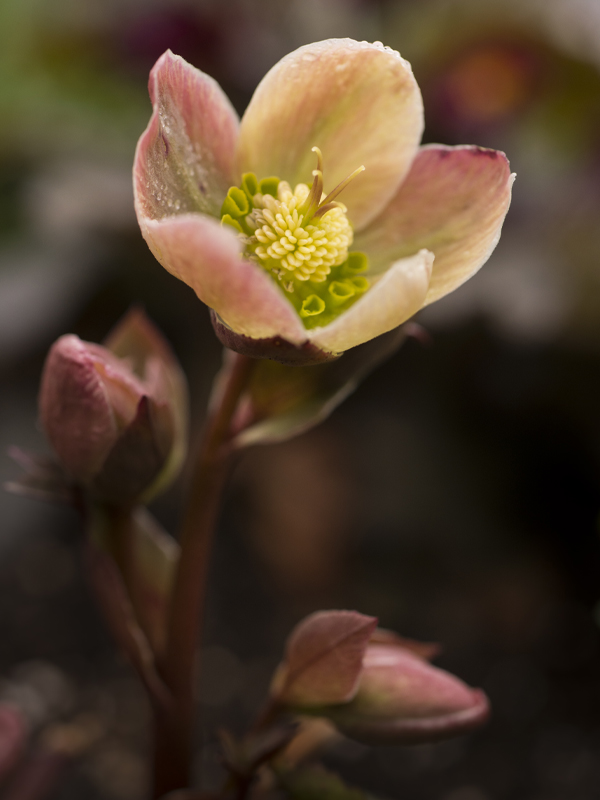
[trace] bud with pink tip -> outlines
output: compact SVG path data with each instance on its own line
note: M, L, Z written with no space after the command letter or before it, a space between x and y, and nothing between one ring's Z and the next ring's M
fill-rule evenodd
M82 341L76 335L66 335L57 340L48 354L42 377L39 402L41 424L64 468L74 482L90 489L94 496L106 502L120 504L146 500L172 480L179 470L184 456L187 431L187 387L182 371L163 337L142 312L135 310L125 317L102 346Z
M433 741L466 732L485 722L489 715L489 702L481 690L471 688L455 676L430 664L427 659L437 653L437 647L403 639L390 632L374 628L376 620L354 612L330 611L315 613L302 621L291 634L284 661L276 673L271 690L276 701L294 712L326 717L345 735L368 744L410 744ZM344 690L334 693L323 690L334 685ZM323 679L323 669L327 666L327 684ZM320 671L314 669L320 663Z
M483 691L471 688L455 676L430 664L419 655L400 645L370 643L365 654L358 692L350 703L329 710L327 717L347 736L368 744L409 744L433 741L466 732L481 725L489 717L489 703Z

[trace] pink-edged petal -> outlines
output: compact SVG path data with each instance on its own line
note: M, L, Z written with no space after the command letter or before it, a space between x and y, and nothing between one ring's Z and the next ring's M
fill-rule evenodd
M423 305L427 292L433 264L433 253L423 250L413 256L398 261L392 265L356 303L329 325L308 332L309 339L313 344L332 352L340 352L356 346L399 326L417 312Z
M293 185L298 182L311 183L316 160L310 148L317 145L323 152L325 191L329 191L362 164L367 169L344 190L340 198L349 209L349 217L357 228L374 218L394 194L414 157L423 130L423 111L421 95L409 64L395 52L380 45L346 39L331 39L301 47L279 61L261 81L242 119L238 149L238 162L241 171L254 171L259 178L275 174Z
M266 272L253 263L242 259L240 253L241 243L234 233L209 217L199 214L187 214L155 221L147 220L142 230L151 250L162 265L192 288L203 302L215 311L231 329L248 337L261 338L280 336L295 345L307 341L307 333L296 311Z
M432 145L421 148L402 186L382 214L355 238L355 248L368 253L373 271L384 270L389 262L425 247L436 255L426 305L452 291L474 274L490 256L498 241L502 225L509 206L513 179L506 156L502 152L471 146L450 147L439 145Z
M234 157L239 124L237 114L216 81L190 65L179 56L167 51L156 63L150 74L149 89L153 107L153 113L148 126L138 142L134 164L134 187L136 212L139 218L161 219L166 216L193 211L201 211L217 216L228 188L235 182Z

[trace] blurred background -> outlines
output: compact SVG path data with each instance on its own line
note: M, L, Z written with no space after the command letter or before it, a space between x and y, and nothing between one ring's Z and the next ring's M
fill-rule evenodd
M205 309L189 289L162 271L139 235L133 212L130 172L135 144L150 115L146 76L157 57L168 47L219 80L241 114L261 76L284 54L304 43L332 36L384 41L411 61L426 104L425 142L473 143L505 150L518 177L500 245L484 269L463 288L423 312L418 320L432 335L429 347L412 340L373 374L327 423L289 444L254 449L242 458L226 499L212 570L200 694L203 714L196 759L208 788L220 780L214 728L223 723L240 732L258 707L288 630L301 616L319 607L356 608L406 636L444 643L439 664L488 692L495 710L491 723L479 733L437 745L373 750L346 742L332 751L327 764L383 797L424 800L595 800L600 782L600 541L600 2L593 0L64 0L1 0L0 22L0 478L7 481L19 472L5 453L10 443L41 452L47 448L36 424L36 395L43 358L53 340L67 331L98 342L133 302L141 302L171 341L190 379L196 429L221 355ZM135 678L108 638L84 581L78 520L70 511L3 494L0 501L0 700L19 705L40 741L65 734L81 757L66 769L54 796L60 800L141 800L145 795L149 713ZM152 508L169 531L177 530L181 482Z

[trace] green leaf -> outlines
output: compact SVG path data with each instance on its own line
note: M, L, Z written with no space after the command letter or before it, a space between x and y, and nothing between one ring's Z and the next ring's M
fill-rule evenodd
M91 583L107 624L115 640L138 673L154 703L161 708L167 708L171 702L170 694L158 673L153 652L149 642L140 625L122 576L115 562L98 541L90 538L87 548L87 564Z
M139 507L132 513L134 554L137 570L137 580L132 589L132 601L141 625L147 636L155 653L162 653L165 643L171 592L180 555L180 548L177 542L162 528L154 517L144 507Z
M96 505L90 509L88 520L88 533L92 544L114 564L123 583L122 591L126 592L132 615L148 643L153 654L161 655L165 645L170 598L180 553L180 548L176 541L166 533L152 515L143 506L129 510Z
M374 339L346 352L338 360L314 366L288 366L265 359L256 365L245 400L245 425L235 438L235 444L240 447L261 443L270 443L284 441L306 431L326 419L358 385L363 378L396 351L406 336L401 327Z

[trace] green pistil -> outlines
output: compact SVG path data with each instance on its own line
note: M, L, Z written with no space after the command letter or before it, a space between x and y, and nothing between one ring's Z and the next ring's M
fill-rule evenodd
M367 290L370 286L369 280L361 274L368 270L368 258L363 252L349 252L347 259L341 264L330 268L330 272L325 281L299 280L284 273L281 281L276 278L277 261L263 263L264 269L273 273L273 278L283 291L284 295L295 308L301 318L305 328L310 329L328 324L353 305ZM253 228L248 222L254 208L253 198L257 194L269 194L276 197L280 179L276 177L268 177L259 181L254 173L247 173L242 176L241 187L234 186L229 189L221 210L221 222L230 226L247 242L254 232ZM313 201L311 210L315 217L318 213L319 207ZM330 195L338 193L338 186Z

